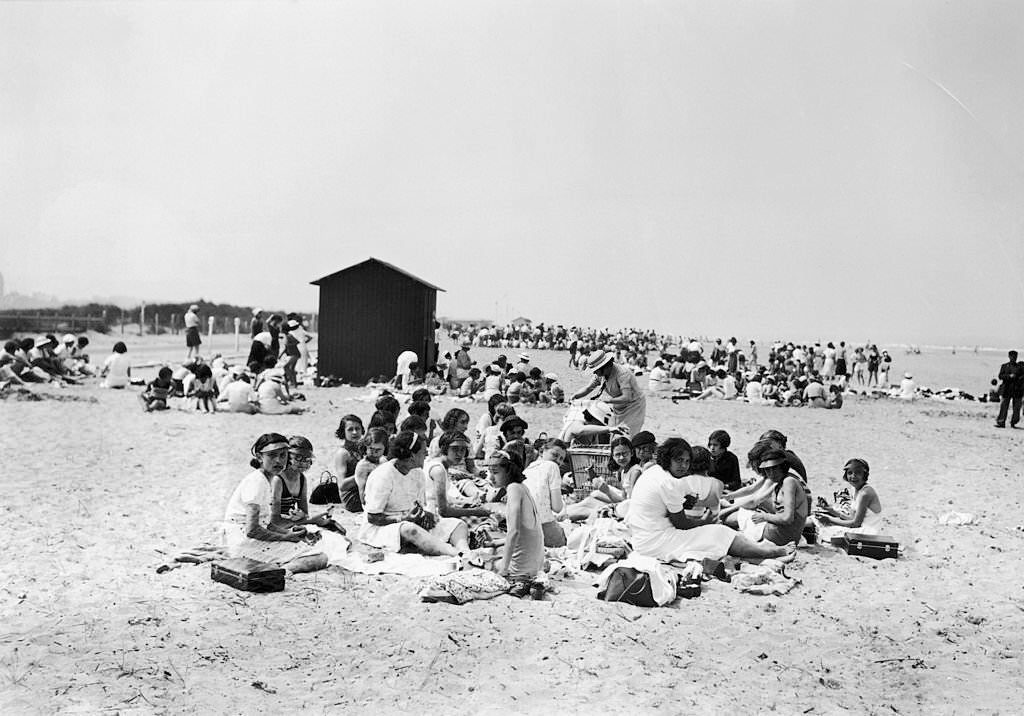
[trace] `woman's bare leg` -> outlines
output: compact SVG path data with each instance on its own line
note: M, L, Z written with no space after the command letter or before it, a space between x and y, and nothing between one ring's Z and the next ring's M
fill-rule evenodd
M328 567L328 559L326 555L322 553L312 555L308 555L296 558L288 562L283 565L286 570L291 573L299 573L316 571Z
M411 545L423 554L431 556L456 556L458 552L454 547L442 541L417 525L410 522L402 522L400 529L401 540Z
M729 555L747 559L775 559L786 562L795 559L796 545L795 541L783 546L779 546L767 541L754 542L742 534L737 534L728 550Z

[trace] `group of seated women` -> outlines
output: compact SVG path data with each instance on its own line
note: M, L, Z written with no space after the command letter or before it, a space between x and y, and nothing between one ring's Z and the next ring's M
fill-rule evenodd
M608 439L609 464L600 477L592 470L582 496L566 462L571 444L561 437L524 442L525 421L481 462L474 462L473 443L466 434L470 416L458 407L449 411L439 425L430 420L428 411L410 415L397 427L393 416L365 431L358 416L344 415L336 435L344 441L336 456L343 506L364 516L356 538L365 544L391 553L403 550L453 558L457 567L482 566L497 558L497 570L523 594L542 568L545 548L565 547L572 522L599 516L617 517L627 525L633 550L664 561L733 557L751 560L792 560L809 518L824 526L877 531L882 505L868 482L868 462L855 458L845 464L843 477L854 489L851 506L845 512L821 500L813 513L805 465L786 445L786 437L773 429L762 435L746 456L756 478L743 486L727 432L716 429L709 438L707 448L674 436L659 442L646 430L627 438L606 428L600 407L584 415L570 434L590 440ZM312 462L312 447L305 438L263 435L252 448L254 469L234 491L226 515L227 544L234 554L284 564L294 572L325 567L328 558L315 545L325 531L341 529L328 516L309 517L304 471ZM471 548L476 528L505 529L504 548L499 556ZM398 409L387 400L378 407Z

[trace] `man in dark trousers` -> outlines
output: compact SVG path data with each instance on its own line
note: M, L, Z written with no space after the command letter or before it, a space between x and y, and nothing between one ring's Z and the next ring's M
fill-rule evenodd
M1018 362L1018 352L1012 349L1008 354L1009 361L1001 365L998 377L1002 382L1002 398L996 424L996 428L1004 428L1008 411L1012 401L1012 413L1010 419L1011 427L1016 427L1020 419L1022 400L1024 396L1024 363Z

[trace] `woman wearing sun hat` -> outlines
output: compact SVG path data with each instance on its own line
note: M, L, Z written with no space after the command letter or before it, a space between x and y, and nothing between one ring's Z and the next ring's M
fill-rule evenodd
M598 349L591 353L587 361L587 368L594 372L595 376L591 383L574 395L572 399L578 399L591 394L595 389L599 389L597 396L612 408L610 425L627 427L630 434L641 432L646 414L646 397L636 381L636 376L629 367L617 365L611 353Z

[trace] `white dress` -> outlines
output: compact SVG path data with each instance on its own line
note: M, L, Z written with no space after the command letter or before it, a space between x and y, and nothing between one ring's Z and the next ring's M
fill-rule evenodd
M222 530L223 541L228 552L232 557L246 557L260 561L276 564L283 564L303 555L319 553L321 550L304 542L274 541L264 541L247 537L245 524L249 505L256 504L259 508L259 525L266 528L270 521L273 494L270 485L270 480L261 470L257 469L247 475L235 489L230 498L226 509Z
M388 517L398 517L414 507L416 501L427 510L426 476L421 468L415 468L404 474L395 467L395 460L390 460L376 467L367 478L363 499L364 521L357 538L368 545L396 552L401 549L401 521L385 525L376 525L369 522L369 514L382 514ZM446 543L456 528L463 523L458 518L439 518L430 533Z
M725 525L711 524L684 530L676 529L669 519L669 513L677 513L683 510L683 503L688 493L686 483L674 477L660 466L654 465L646 470L637 481L634 487L626 520L631 529L633 549L640 554L666 561L681 561L706 558L719 559L727 555L737 533Z

